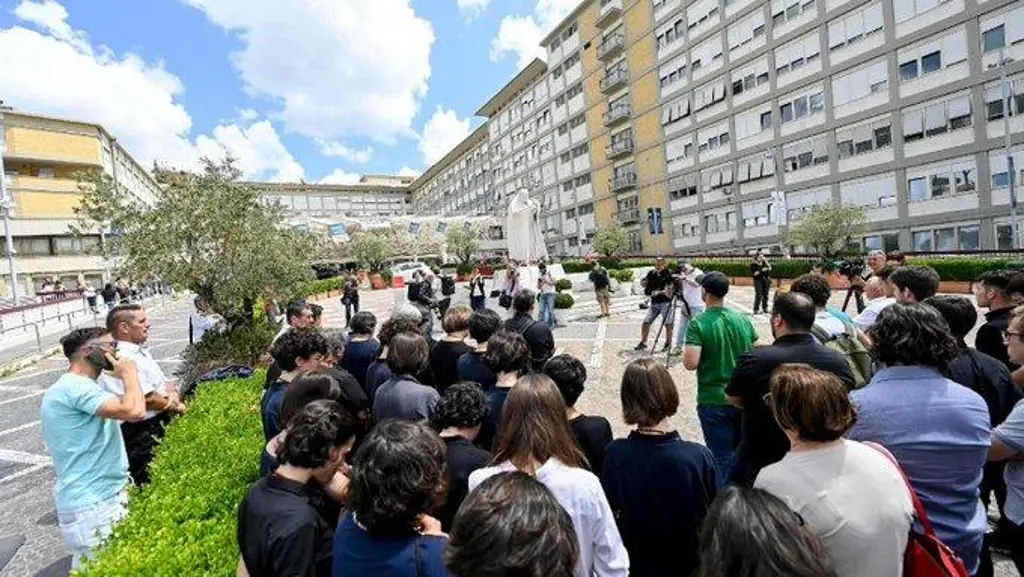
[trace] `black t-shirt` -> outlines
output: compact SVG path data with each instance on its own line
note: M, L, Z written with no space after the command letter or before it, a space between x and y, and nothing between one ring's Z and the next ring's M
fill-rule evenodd
M468 478L472 472L487 465L490 458L490 453L473 445L468 439L460 436L444 438L447 448L447 458L449 483L446 501L439 511L438 518L441 522L444 531L449 531L456 512L468 493Z
M770 279L770 264L756 260L751 262L750 267L751 273L753 278Z
M593 269L589 275L589 280L593 283L595 290L601 290L609 288L610 284L609 275L605 269L601 268L602 269Z
M671 272L666 268L660 271L656 270L652 270L646 275L644 289L645 294L651 297L651 303L658 304L667 302L671 299L663 294L651 296L652 292L667 290L675 282Z
M354 415L361 411L370 409L370 402L363 389L354 375L344 369L336 367L332 367L327 370L327 374L337 381L341 390L341 396L338 402Z
M344 369L353 375L362 387L366 390L367 368L379 357L381 345L376 338L371 338L366 340L350 340L346 343L340 367Z
M531 365L534 371L541 371L545 363L553 356L555 348L553 334L550 328L546 323L535 320L527 315L518 314L504 322L504 329L520 333L524 338L531 351Z
M805 363L815 368L831 372L840 378L848 389L853 389L854 379L844 356L821 345L809 333L781 336L771 346L756 348L740 356L725 392L730 396L740 397L743 401L741 442L737 451L738 461L732 481L741 485L750 486L761 469L782 459L789 450L789 442L764 400L764 396L769 392L772 372L781 365L788 363Z
M315 497L304 484L272 474L256 482L243 499L238 512L237 543L249 574L253 577L271 577L279 575L315 575L319 577L329 577L331 573L333 528L336 524L327 524L313 505Z
M457 377L460 382L477 382L486 393L495 386L497 377L493 371L487 364L483 357L483 353L475 351L469 351L459 359L457 366Z
M988 312L985 316L986 321L977 331L975 339L975 348L980 352L993 358L1002 363L1012 372L1019 367L1009 361L1008 351L1003 336L1008 327L1013 308L1011 307Z
M949 364L948 375L950 379L978 393L985 401L988 406L992 428L1004 421L1022 395L1020 391L1013 384L1009 369L1000 361L978 351L961 344L959 355Z
M581 415L569 421L575 438L587 459L591 471L599 476L602 472L606 448L613 438L610 423L604 418L599 416Z
M474 350L463 341L448 341L442 340L435 343L430 352L428 361L434 380L434 386L440 394L444 394L445 390L451 385L458 382L458 363L461 356Z

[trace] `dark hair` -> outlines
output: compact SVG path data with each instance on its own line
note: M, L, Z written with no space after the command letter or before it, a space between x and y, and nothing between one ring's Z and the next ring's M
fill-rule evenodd
M490 309L482 309L473 312L470 317L469 322L469 329L470 337L478 343L482 345L488 341L494 333L498 331L501 326L501 320L498 314L494 311Z
M886 253L886 260L889 261L896 262L902 265L906 262L906 257L904 253L898 250L894 250Z
M804 526L802 519L777 497L761 489L728 486L721 491L711 506L704 520L700 536L700 577L837 577L827 550L819 538Z
M586 366L578 359L568 354L562 354L553 357L546 362L542 372L555 383L563 398L567 407L573 407L583 392L587 376Z
M1018 272L1012 276L1005 289L1007 296L1016 294L1024 295L1024 272Z
M318 304L310 304L309 307L314 321L319 320L322 316L323 310L324 310L322 306Z
M833 374L801 363L787 363L776 368L771 377L769 403L776 420L782 429L795 431L801 439L812 442L830 442L838 439L855 425L857 418L857 413L841 380Z
M937 295L926 299L923 303L936 309L946 321L950 328L952 335L957 339L963 339L974 327L978 318L977 310L972 302L966 297L947 295Z
M997 270L987 271L979 275L974 282L979 283L984 285L986 289L1001 292L1005 297L1006 290L1016 273L1007 269Z
M620 395L625 423L644 427L653 426L676 413L680 402L676 386L670 374L664 365L651 357L634 360L628 364L622 376Z
M315 400L322 400L339 401L342 393L339 383L331 376L323 372L310 372L296 379L285 389L285 393L280 414L281 422L285 424L306 405Z
M64 356L69 360L73 360L80 349L88 343L107 334L107 330L101 327L88 327L73 330L62 338L60 342Z
M419 533L419 517L435 508L443 500L446 475L446 447L438 434L422 424L408 421L390 420L378 424L363 442L358 451L350 474L349 491L349 504L359 523L374 537L411 537Z
M128 320L128 317L139 311L143 310L142 306L138 304L119 304L112 308L108 313L106 319L106 331L116 335L116 330L119 324Z
M288 303L286 310L286 321L289 325L294 317L302 316L305 310L312 310L305 300L300 299L298 300L294 300Z
M513 373L522 374L527 371L530 361L530 350L523 336L516 332L505 330L498 330L487 342L487 347L484 357L486 364L496 373Z
M331 459L330 451L355 438L361 428L360 422L339 404L329 400L316 400L302 407L289 421L287 433L277 452L277 461L301 468L314 469L326 465Z
M773 299L772 316L778 316L785 322L788 329L793 332L809 332L814 325L816 314L816 307L814 301L806 294L792 291L784 292L778 291Z
M894 271L900 267L889 264L885 264L878 272L874 274L883 281L887 281Z
M454 333L468 330L469 326L469 320L472 314L472 309L466 305L455 305L448 309L445 314L442 321L442 327L445 333Z
M790 291L801 293L805 294L811 298L817 308L822 308L826 307L831 296L832 290L827 280L823 275L816 273L807 273L794 280L790 287Z
M377 320L374 314L368 311L361 311L354 314L350 323L350 329L352 333L359 335L367 335L372 336L376 327Z
M919 302L937 294L940 278L938 274L933 268L926 266L904 266L897 269L889 276L888 281L892 283L900 290L909 290Z
M910 304L894 303L881 311L873 325L866 331L873 343L873 352L876 359L887 366L914 365L933 367L944 373L949 364L958 354L958 346L949 326L936 309L930 306L918 303Z
M401 318L391 318L383 323L378 333L378 338L382 349L389 346L391 341L397 334L404 333L420 333L419 323L419 319Z
M281 371L293 371L297 368L296 359L309 359L317 354L324 355L328 354L328 346L326 340L319 330L309 327L303 328L292 328L285 332L273 345L271 354Z
M529 289L522 289L513 299L512 307L515 313L520 314L528 314L534 307L536 302L537 296L535 292Z
M449 427L464 428L470 428L481 424L488 415L489 407L487 396L476 383L466 382L461 382L448 387L441 397L430 411L430 422L439 431Z
M587 467L587 461L577 444L565 412L564 400L552 380L541 374L529 374L519 379L509 393L502 409L500 421L502 425L496 443L492 462L496 464L509 461L518 469L533 474L533 461L543 463L552 457L571 467Z
M400 333L391 339L387 356L387 365L395 375L415 375L421 371L428 358L429 348L425 339L420 333Z
M579 555L579 546L571 518L546 486L523 472L506 472L489 477L467 496L456 514L445 554L445 565L454 577L572 577Z

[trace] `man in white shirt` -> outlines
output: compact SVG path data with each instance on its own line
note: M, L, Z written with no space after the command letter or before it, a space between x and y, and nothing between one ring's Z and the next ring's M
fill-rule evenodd
M696 279L705 273L700 269L695 267L687 261L682 261L677 271L676 278L682 289L682 294L676 296L682 300L677 300L676 305L680 312L680 320L675 344L671 354L674 356L682 354L683 346L685 341L690 320L704 312L705 308L701 286Z
M154 449L171 415L184 413L186 409L178 396L177 382L168 379L152 355L144 345L148 339L150 324L143 308L138 303L115 306L107 315L107 328L114 339L118 358L128 358L134 361L138 372L139 384L146 401L146 414L144 419L138 422L122 422L121 428L129 463L129 471L135 485L146 484L149 479L147 470ZM117 396L124 396L125 386L121 379L105 373L100 376L99 382L102 388Z
M204 298L200 297L196 297L194 304L197 310L189 317L190 328L189 342L193 344L201 341L206 332L216 327L223 319L211 310L210 306Z
M297 300L289 303L286 310L285 323L274 338L272 344L276 342L282 335L292 328L303 328L312 325L314 321L312 310L305 300Z
M887 307L895 302L895 298L888 292L888 285L886 280L890 271L887 269L870 277L867 281L864 288L864 294L867 298L868 302L864 310L854 319L854 323L860 331L865 331L874 324L879 313Z

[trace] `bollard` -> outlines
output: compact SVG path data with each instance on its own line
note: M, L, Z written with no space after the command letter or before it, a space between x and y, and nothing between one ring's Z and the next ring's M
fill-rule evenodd
M43 351L43 347L40 333L38 324L32 322L32 326L35 332L36 339L37 343L37 348L40 353Z

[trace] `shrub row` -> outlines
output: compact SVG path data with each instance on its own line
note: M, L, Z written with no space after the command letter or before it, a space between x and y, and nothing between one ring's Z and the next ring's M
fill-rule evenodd
M131 491L128 516L116 528L113 536L101 550L96 560L85 567L84 574L108 577L125 576L234 575L239 555L236 540L236 510L249 485L257 479L262 437L258 418L250 410L257 405L265 375L261 370L248 379L208 383L201 386L186 415L177 419L170 425L150 467L151 483L143 489Z
M301 296L308 296L327 293L330 291L337 291L342 289L346 280L345 277L340 276L323 279L320 279L310 282L305 295Z

